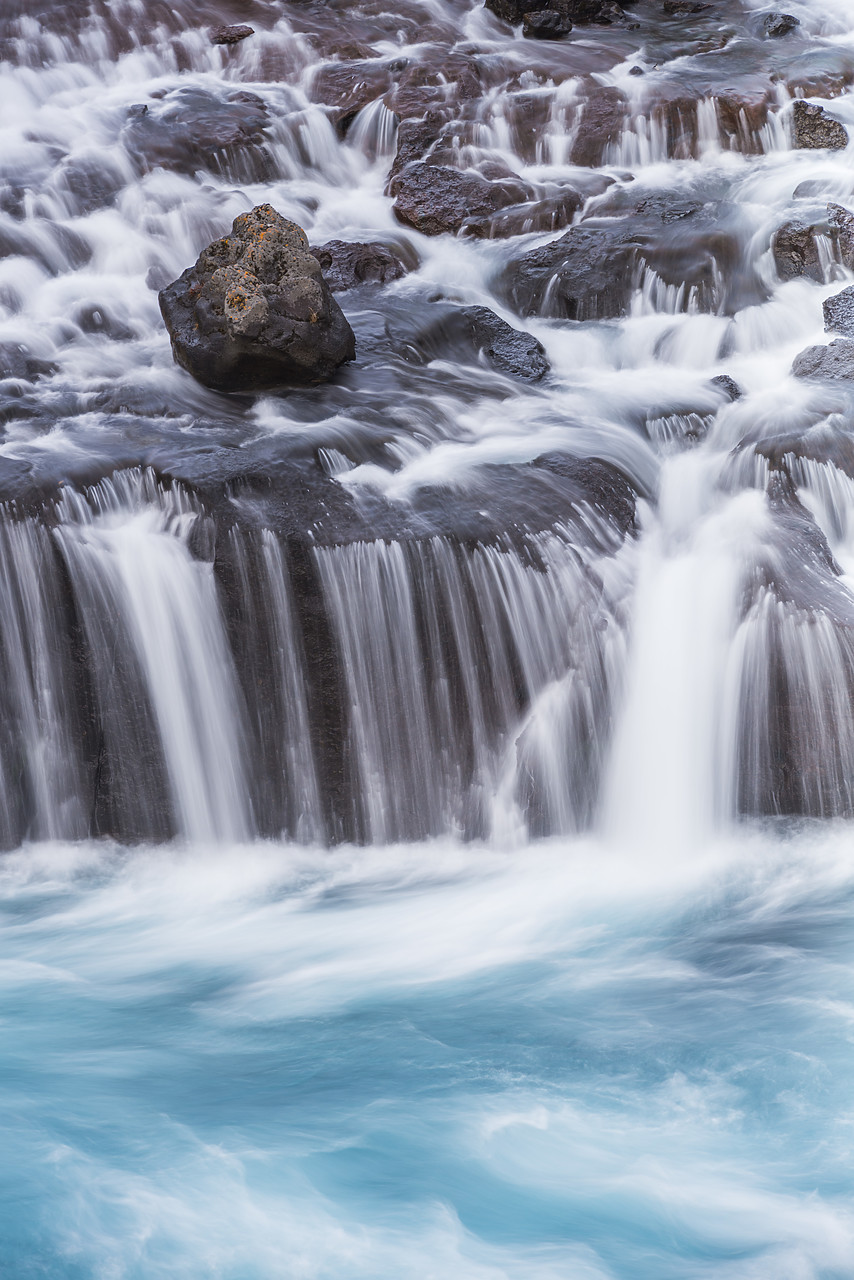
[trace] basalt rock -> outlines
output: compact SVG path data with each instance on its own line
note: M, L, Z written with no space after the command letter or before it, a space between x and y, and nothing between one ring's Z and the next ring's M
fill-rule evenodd
M333 292L342 292L364 284L384 284L402 277L407 269L400 257L382 243L355 243L333 240L310 251L320 264L326 283Z
M854 286L850 286L837 294L825 300L823 304L823 313L826 331L841 334L847 337L854 337Z
M396 196L394 211L399 220L428 235L457 232L469 218L481 218L524 200L528 193L523 183L507 181L491 182L471 171L464 172L448 166L420 162L409 165L398 177L395 184Z
M629 110L627 100L621 92L614 87L595 84L590 87L583 104L581 115L581 126L573 143L570 159L571 163L578 166L595 167L604 162L607 148L620 139Z
M482 306L455 307L420 333L411 344L416 354L427 359L450 357L458 361L466 349L498 371L529 382L540 381L550 369L543 345L530 334L515 329L489 309Z
M825 346L818 345L807 348L796 356L792 368L793 375L802 378L854 381L854 340L847 338L839 338Z
M527 38L553 40L561 39L570 33L572 29L572 21L560 13L549 10L537 10L524 13L522 22L523 35Z
M824 280L824 272L819 256L816 238L816 227L792 221L779 228L772 240L772 251L779 278L786 281L805 276L820 283Z
M556 194L544 196L518 205L514 205L489 215L466 219L461 228L464 234L490 239L558 230L569 225L575 213L583 206L584 195L572 188L566 188Z
M224 101L203 88L187 87L149 104L138 104L131 108L123 139L130 156L141 172L158 167L192 175L198 168L221 169L224 162L243 159L245 171L232 175L243 180L263 180L271 169L269 157L264 147L269 120L263 99L250 92L239 90Z
M766 16L763 23L764 34L769 37L778 38L789 34L800 26L800 20L793 15L775 12Z
M320 264L311 253L305 233L266 204L236 218L230 234L203 249L195 265L159 294L160 307L170 335L175 360L204 385L227 392L255 392L282 386L320 382L330 378L338 366L355 356L355 340L351 329L322 276Z
M209 32L209 38L212 44L219 45L228 45L235 44L254 34L254 29L246 24L227 25L223 24L212 28Z
M514 25L524 22L527 13L542 20L546 12L555 13L571 26L576 25L624 25L633 28L637 26L621 6L613 0L547 0L536 10L532 10L531 0L485 0L486 7L502 19Z
M724 393L732 403L743 397L744 393L742 389L730 375L722 374L711 378L711 384Z
M737 230L727 230L725 207L665 196L652 196L626 205L624 192L615 198L605 197L593 215L576 224L561 238L529 252L507 266L498 284L503 294L521 315L537 314L581 321L615 318L627 313L633 291L651 272L659 287L676 289L673 305L728 314L766 298L760 281L748 273L734 270L741 259Z
M848 133L842 124L828 116L822 106L800 100L795 102L793 109L793 126L795 146L801 149L821 149L842 150L848 145Z

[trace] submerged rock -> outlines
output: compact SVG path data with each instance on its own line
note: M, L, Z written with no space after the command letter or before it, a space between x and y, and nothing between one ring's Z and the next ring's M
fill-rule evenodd
M826 331L840 334L850 337L854 337L854 286L850 286L839 293L825 300L823 304L823 312Z
M332 291L345 291L363 284L383 284L400 278L406 274L407 269L400 257L385 245L377 242L359 243L332 240L321 246L309 250L320 264L326 281Z
M825 346L818 345L807 348L796 356L792 368L793 375L797 377L836 380L854 380L854 340L847 338L840 338Z
M485 0L485 6L503 20L515 25L524 21L527 14L542 20L546 11L560 16L568 25L563 35L567 33L573 24L582 25L626 25L633 28L639 24L631 22L624 9L614 0L545 0L536 11L532 10L531 0ZM533 33L525 31L526 36Z
M250 392L327 380L339 365L355 356L354 334L331 293L303 230L265 204L235 219L231 234L209 245L191 268L159 294L160 306L171 339L174 359L200 382L219 391Z
M539 381L551 369L542 344L530 334L514 328L485 306L467 306L453 309L418 335L413 344L417 353L427 359L448 356L460 359L466 348L485 359L488 364L498 371L531 382Z
M843 125L826 114L822 106L800 100L795 102L793 110L793 122L795 147L802 149L824 149L841 150L848 146L848 134Z

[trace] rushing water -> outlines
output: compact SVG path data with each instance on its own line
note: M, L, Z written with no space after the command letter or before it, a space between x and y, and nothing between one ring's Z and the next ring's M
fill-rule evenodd
M634 27L578 27L566 42L529 42L469 0L402 0L398 5L51 3L6 2L0 15L0 1043L0 1273L80 1280L846 1280L854 1276L851 1139L854 751L854 384L793 379L792 357L825 336L821 303L851 280L827 221L827 202L854 202L853 152L792 149L792 98L808 96L854 127L854 35L849 0L790 0L801 27L781 40L762 38L760 0L714 0L708 12L666 17L658 0L637 0ZM338 295L357 336L357 361L326 386L255 398L207 392L173 363L156 297L237 214L265 201L304 226L312 242L382 240L407 264L403 279ZM386 182L407 119L431 112L442 162L525 182L531 199L492 235L424 236L396 220ZM555 275L528 308L517 260L562 235L569 189L594 240L632 226L640 254L578 304ZM442 325L458 304L487 306L543 342L552 372L525 384L468 351ZM812 276L778 278L771 236L787 220L815 227ZM208 25L249 20L256 34L232 48L210 45Z

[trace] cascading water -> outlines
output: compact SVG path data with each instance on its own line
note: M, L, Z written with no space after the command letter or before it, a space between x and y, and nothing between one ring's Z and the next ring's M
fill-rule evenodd
M854 357L821 305L851 283L854 268L854 30L847 0L792 0L784 21L757 0L637 1L556 41L529 39L472 0L402 0L394 11L253 0L8 2L0 14L0 1272L18 1280L846 1280L854 1274L848 1132L854 815ZM174 362L156 300L237 215L266 202L305 228L312 246L381 244L388 276L355 273L337 297L356 334L357 356L331 382L252 397L201 387ZM211 43L209 28L249 22L253 35L224 46ZM793 376L800 352L842 339Z

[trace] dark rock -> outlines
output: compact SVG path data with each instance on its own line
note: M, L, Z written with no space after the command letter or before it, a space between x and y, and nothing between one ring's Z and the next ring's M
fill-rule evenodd
M325 280L332 291L345 291L363 284L384 284L402 277L407 269L400 257L382 243L352 243L333 239L320 247L314 247L310 251L320 264Z
M240 91L224 101L204 89L189 87L168 95L156 109L130 119L123 135L126 148L140 171L144 172L157 166L191 175L199 168L220 168L223 159L243 152L254 156L259 163L242 175L243 180L262 180L269 168L269 158L261 147L267 141L266 128L269 122L264 101L255 95Z
M574 225L564 236L519 258L505 269L498 287L521 315L539 314L582 321L615 318L625 314L644 269L654 272L664 286L684 287L683 305L730 314L747 304L765 299L760 280L735 269L740 261L738 233L726 230L723 207L666 196L652 196L623 205L627 194L621 191L612 202L607 195L594 213Z
M195 265L160 293L160 307L171 337L174 359L200 382L217 390L251 392L282 386L325 381L341 363L353 359L356 346L351 329L322 276L320 265L310 252L305 232L265 204L235 219L231 234L203 249Z
M638 25L631 22L624 9L614 0L546 0L541 10L557 13L572 25L626 25L633 28ZM485 0L486 7L502 19L513 25L517 25L524 20L526 13L531 12L531 0ZM539 17L542 11L536 11Z
M515 329L485 306L468 306L453 309L418 335L412 344L418 354L428 359L440 358L450 355L456 360L461 359L461 349L469 348L498 371L531 382L539 381L550 369L542 344L529 334Z
M570 158L571 164L588 167L596 167L603 163L607 147L620 139L629 109L626 97L616 88L609 86L592 85L584 101L581 116L581 126L573 143Z
M428 235L459 231L468 218L485 217L526 197L526 188L520 183L490 182L470 171L464 172L450 167L419 162L408 166L396 179L394 211L399 220Z
M837 294L825 300L823 304L823 312L826 332L843 334L847 337L854 337L854 286L850 286Z
M221 24L209 30L209 39L213 45L228 45L237 43L254 34L254 28L244 24L229 25Z
M104 157L92 158L80 157L67 160L58 173L58 183L67 190L73 199L77 212L84 215L110 205L124 185L126 178Z
M792 372L795 377L835 380L854 380L854 340L840 337L826 346L812 346L798 354L793 363Z
M410 164L423 159L438 140L442 127L448 119L448 112L435 109L430 111L422 119L402 120L398 128L396 154L390 170L387 189L393 196L396 192L396 178Z
M636 77L645 75L644 69L637 65L633 65L629 70L629 75Z
M663 0L662 8L664 13L671 16L680 15L692 15L707 12L712 6L707 3L699 3L694 0Z
M854 270L854 214L843 206L833 203L829 203L827 209L829 230L834 242L842 264L849 270Z
M848 133L842 124L826 115L824 108L818 105L799 100L794 103L793 112L794 139L796 148L807 149L824 149L841 150L848 146Z
M713 376L710 381L714 386L719 388L727 395L731 402L738 400L743 396L744 392L731 376L724 374Z
M816 228L794 221L781 226L772 239L772 251L779 278L785 281L805 276L820 283L824 281L824 271L819 257L816 239Z
M101 334L115 341L128 341L134 339L136 335L133 330L110 314L107 309L99 305L90 305L82 308L77 314L75 318L82 331L88 334Z
M775 12L766 16L763 22L763 31L766 36L777 38L789 34L800 26L800 19L790 14Z
M561 39L572 31L572 21L560 13L548 10L538 10L531 12L526 12L523 16L522 30L526 38L555 40Z
M585 197L579 192L570 187L557 194L506 208L490 215L466 219L462 227L463 233L480 238L499 238L538 232L556 231L570 224L575 213L583 206Z

